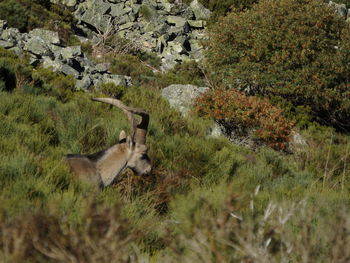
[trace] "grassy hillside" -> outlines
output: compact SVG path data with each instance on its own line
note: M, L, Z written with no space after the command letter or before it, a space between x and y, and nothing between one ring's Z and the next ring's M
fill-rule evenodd
M91 153L112 145L117 139L120 130L128 128L125 116L116 109L90 101L90 97L98 94L75 93L67 103L61 103L55 97L29 94L23 91L1 92L0 163L0 213L1 257L10 262L48 262L74 262L74 258L81 262L119 262L149 259L153 262L177 261L249 261L262 256L266 262L276 262L283 258L291 258L294 263L300 258L310 257L309 262L325 261L346 255L349 244L349 171L348 164L350 139L320 126L304 133L310 145L301 147L292 155L286 155L264 147L256 152L234 145L223 139L206 138L206 129L210 123L195 117L183 118L152 90L134 87L126 90L122 98L126 104L147 108L152 116L148 139L151 157L155 167L153 175L147 178L139 178L128 172L122 176L119 184L97 193L88 186L76 181L69 173L63 159L66 153Z
M305 143L292 145L289 151L277 151L261 144L254 149L237 145L224 138L209 137L207 131L214 124L212 120L199 117L193 113L184 118L159 95L159 88L175 83L189 83L204 85L207 72L195 63L186 63L165 74L155 73L133 55L118 55L109 57L112 73L131 75L138 86L127 88L105 85L90 93L74 91L74 79L44 69L31 67L25 59L0 48L0 259L5 262L207 262L350 262L350 136L309 120L305 108L294 108L286 102L284 117L295 122ZM90 98L98 96L112 96L117 94L125 104L148 109L151 119L147 141L154 169L149 177L137 177L130 171L125 171L118 183L98 192L92 187L77 180L69 171L64 160L65 155L71 153L94 153L110 146L117 142L120 131L129 129L126 117L121 111L108 105L93 102ZM232 113L249 120L265 114L272 107L252 107L258 113L253 116L244 103L236 103ZM252 97L246 97L256 105L261 105ZM9 8L11 1L0 1ZM220 3L216 1L201 1L207 3ZM236 1L249 4L253 1ZM46 1L34 1L37 5ZM282 104L279 100L274 105Z

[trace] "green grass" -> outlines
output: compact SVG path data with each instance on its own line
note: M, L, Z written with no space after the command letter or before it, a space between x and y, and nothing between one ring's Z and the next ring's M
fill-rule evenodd
M206 137L206 130L212 123L191 116L184 118L159 96L156 90L133 87L123 92L122 99L126 104L145 108L150 112L151 118L148 137L149 153L154 165L153 176L145 178L136 177L129 172L123 175L119 183L98 193L92 189L73 178L63 160L65 153L91 153L105 148L116 142L121 129L129 129L126 117L117 109L89 100L94 94L76 93L65 103L54 97L30 94L18 91L0 93L0 114L2 122L0 132L0 234L8 238L0 242L0 252L8 261L53 262L70 262L69 257L86 262L108 262L123 262L130 259L173 262L198 260L208 262L253 260L256 254L267 262L277 262L284 257L295 263L307 256L313 258L309 262L323 262L344 257L349 240L348 236L338 231L339 226L349 232L348 218L349 212L349 169L346 165L350 138L328 129L310 129L303 134L310 144L306 147L300 147L294 154L286 155L264 147L256 152L234 145L223 139ZM278 206L266 220L267 208L272 203ZM258 247L270 238L272 243L266 250ZM117 237L112 241L106 233L108 228ZM21 249L14 249L13 243L23 241ZM290 214L288 220L282 225L279 218ZM92 244L103 244L99 251L91 248ZM292 208L300 202L305 202L296 210ZM288 255L288 245L294 246L292 252ZM118 246L123 253L116 251L113 246ZM244 219L238 221L231 213ZM260 190L254 194L258 185ZM92 243L84 242L89 238ZM110 226L121 226L114 229Z
M350 175L349 158L350 136L338 133L332 129L308 122L301 132L308 144L293 147L293 153L286 154L264 147L253 150L236 145L223 138L208 137L207 132L213 123L195 116L183 117L160 96L157 88L174 81L187 82L193 76L194 84L201 79L201 71L196 64L185 64L178 67L180 74L171 71L161 77L137 67L136 59L130 69L115 63L115 70L129 70L130 75L145 71L145 75L157 79L155 87L141 77L139 81L146 86L125 88L106 85L99 90L104 94L73 92L74 80L42 68L35 71L11 53L0 49L0 71L4 73L0 79L0 255L4 262L282 262L347 262L349 257L350 235ZM91 101L91 97L117 95L127 105L144 108L149 111L151 118L147 139L149 154L154 167L152 177L138 177L126 170L118 183L99 192L73 177L64 161L64 155L71 153L92 153L105 149L117 142L120 130L129 130L126 116L119 109Z

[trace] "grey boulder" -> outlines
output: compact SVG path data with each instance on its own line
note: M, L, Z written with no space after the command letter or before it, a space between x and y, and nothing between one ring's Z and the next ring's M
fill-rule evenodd
M206 92L210 88L206 87L199 87L192 85L184 85L174 84L165 88L161 91L161 95L168 101L171 106L177 109L184 115L186 115L190 109L195 99L202 94Z

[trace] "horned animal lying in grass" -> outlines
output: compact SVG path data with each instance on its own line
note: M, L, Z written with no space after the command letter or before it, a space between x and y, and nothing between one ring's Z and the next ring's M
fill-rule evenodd
M149 114L143 109L129 107L125 105L119 100L111 98L94 98L91 100L107 103L115 106L121 109L127 116L132 130L131 135L127 135L125 131L121 131L119 137L119 142L105 150L92 154L87 155L69 154L66 158L72 172L80 179L102 188L111 185L126 168L129 168L138 175L145 175L150 174L152 168L150 160L147 154L146 138L149 121ZM137 124L135 119L135 115L141 116L141 121Z

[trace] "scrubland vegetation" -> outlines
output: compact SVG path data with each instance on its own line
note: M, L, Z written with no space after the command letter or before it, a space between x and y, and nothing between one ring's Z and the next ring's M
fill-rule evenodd
M52 4L49 0L0 0L0 19L6 20L10 27L18 28L22 32L27 32L35 28L43 28L57 31L63 43L71 45L74 44L79 44L79 42L73 35L72 28L74 24L74 18L70 11L63 5Z
M349 85L347 70L348 41L344 41L349 26L319 2L304 0L289 0L275 1L263 0L247 12L237 10L219 21L222 30L211 31L212 38L218 37L221 41L209 42L206 60L203 64L188 63L166 73L153 72L149 66L157 68L156 59L135 54L109 56L112 73L132 75L137 85L127 89L106 84L89 93L74 92L74 80L46 69L33 68L10 52L0 49L0 256L4 262L350 262L350 256L350 155L350 139L348 122ZM64 155L70 153L92 153L106 148L116 142L120 131L129 129L125 116L120 110L90 101L91 96L116 96L127 104L148 109L151 119L147 141L154 168L151 177L137 177L127 170L118 183L99 192L72 177L64 161ZM193 112L184 118L159 95L159 89L169 84L178 83L207 84L209 77L213 89L199 99ZM231 143L227 139L210 137L207 133L214 123L213 119L230 129L253 133L257 142L256 147L251 148ZM281 17L295 21L295 27L286 27L277 21ZM294 132L300 133L305 143L291 144ZM228 38L215 35L224 32L228 33ZM277 34L266 38L271 31ZM336 51L332 45L340 46Z

